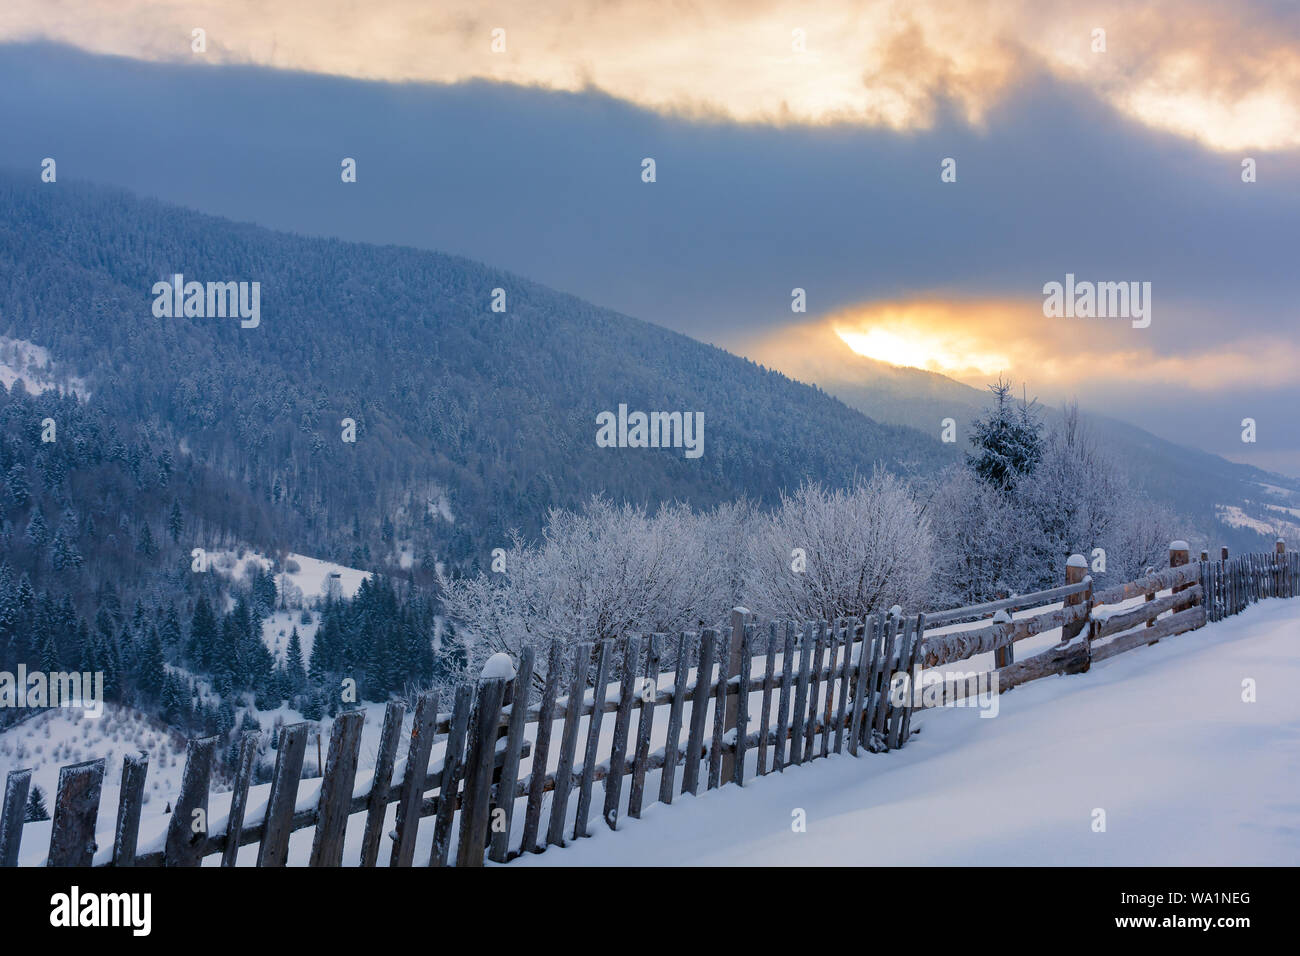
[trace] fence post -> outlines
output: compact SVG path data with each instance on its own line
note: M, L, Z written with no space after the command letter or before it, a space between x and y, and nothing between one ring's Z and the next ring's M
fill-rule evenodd
M1190 548L1186 541L1176 540L1170 543L1169 562L1171 568L1185 566L1190 563ZM1173 587L1172 591L1176 593L1186 589L1192 585L1184 584Z
M508 680L514 677L513 664L507 659L510 670L508 679L503 672L485 667L475 691L475 703L466 752L458 850L456 862L457 867L481 867L490 830L490 801L492 785L492 774L500 716ZM454 791L450 789L440 795L440 800L451 800Z
M1275 542L1275 552L1272 597L1284 597L1283 580L1283 572L1286 549L1285 540L1279 537Z
M732 612L730 654L725 670L720 668L722 681L727 681L740 674L743 656L746 652L745 643L742 638L746 620L749 614L745 607L735 607ZM724 735L737 727L739 711L739 696L727 694L724 689L725 699L725 719L722 726ZM720 776L722 781L732 782L735 772L735 754L729 751L723 755ZM751 662L745 661L746 667ZM741 732L737 731L738 739Z
M1081 583L1088 574L1088 564L1086 558L1081 554L1076 553L1069 556L1066 563L1065 582L1068 585ZM1072 640L1082 631L1086 621L1081 621L1064 625L1062 629L1062 644ZM1081 592L1066 597L1063 603L1064 608L1084 604L1085 594Z
M74 866L89 867L98 848L95 842L95 830L100 801L102 782L106 766L104 757L60 768L57 796L54 807L47 864L51 866Z
M3 805L0 811L0 867L16 867L18 863L18 853L23 829L32 773L32 769L15 769L7 773Z

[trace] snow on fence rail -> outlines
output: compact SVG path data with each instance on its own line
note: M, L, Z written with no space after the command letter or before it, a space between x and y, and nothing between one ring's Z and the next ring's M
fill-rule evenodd
M182 780L164 841L139 853L137 843L148 755L126 757L110 854L98 852L96 825L106 762L103 758L61 768L46 863L50 865L195 866L219 853L221 866L234 866L241 847L257 844L257 866L285 866L292 833L314 827L309 865L342 866L349 820L361 827L360 853L348 862L374 867L388 836L390 866L413 865L420 819L434 817L428 865L483 866L589 835L595 784L602 783L601 821L615 830L621 810L636 818L647 801L734 784L847 749L854 756L897 749L909 741L915 694L890 691L910 687L919 667L932 668L993 651L998 692L1042 676L1087 672L1092 662L1216 621L1264 597L1300 597L1300 554L1252 554L1193 563L1182 541L1170 548L1170 568L1115 587L1095 590L1078 555L1067 564L1066 585L1029 595L926 615L878 614L864 620L767 624L767 635L738 608L728 629L550 646L540 702L527 705L537 651L524 648L516 674L490 667L477 683L458 686L450 712L439 714L437 692L418 696L401 781L393 782L406 705L391 700L386 708L375 769L368 780L356 779L364 712L345 712L334 720L320 791L304 801L298 794L309 727L305 722L281 728L270 789L260 819L245 821L258 732L241 735L229 814L206 827L215 737L190 740ZM17 866L31 770L9 772L0 816L0 866ZM1060 628L1061 642L1017 663L1015 643ZM993 621L953 632L933 632L936 626L993 614ZM435 739L443 744L441 761L430 766ZM602 733L606 713L613 714L612 734ZM1006 611L1035 611L1012 621ZM667 709L666 724L656 724L656 712ZM390 805L396 823L384 832ZM671 655L671 671L659 667Z

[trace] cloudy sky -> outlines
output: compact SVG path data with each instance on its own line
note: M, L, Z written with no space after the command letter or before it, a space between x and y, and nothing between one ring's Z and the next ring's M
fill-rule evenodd
M6 0L0 11L0 165L36 169L43 156L58 157L60 176L109 182L221 215L296 231L459 252L770 363L797 367L801 352L848 348L978 384L1006 371L1048 402L1067 398L1223 455L1300 475L1300 353L1295 290L1300 263L1300 5L1281 2L850 2L493 2L275 0L183 4L166 0ZM1042 287L1070 273L1080 280L1151 282L1151 326L1139 329L1122 319L1044 317ZM342 156L358 159L358 183L342 188L337 174ZM1241 444L1241 418L1258 419L1259 444ZM791 289L806 289L807 313L791 313ZM657 182L641 182L643 158L655 158ZM956 159L956 182L940 181L943 159ZM1258 181L1241 180L1247 158Z

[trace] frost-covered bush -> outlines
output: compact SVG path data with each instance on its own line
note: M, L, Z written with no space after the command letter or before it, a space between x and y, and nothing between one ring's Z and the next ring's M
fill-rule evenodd
M771 513L756 519L749 539L745 598L747 607L765 618L830 620L841 617L861 617L900 604L908 608L922 608L928 596L932 548L928 518L924 517L905 482L880 470L869 479L861 479L844 489L828 489L816 484L805 484L789 495L783 495L779 506Z

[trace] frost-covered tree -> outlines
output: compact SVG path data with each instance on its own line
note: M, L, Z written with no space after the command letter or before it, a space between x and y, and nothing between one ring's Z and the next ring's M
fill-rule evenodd
M721 623L733 598L732 566L726 543L715 538L709 515L698 515L685 505L667 505L652 514L643 507L616 504L596 496L580 511L551 510L541 543L533 547L514 535L504 558L504 571L457 579L441 575L446 609L462 625L473 669L499 650L515 655L524 646L557 638L569 641L596 640L632 633L692 629Z
M1011 393L1011 382L1000 379L987 387L994 397L994 402L987 414L972 423L972 440L976 451L968 456L969 467L984 481L1003 490L1009 490L1024 476L1032 473L1039 461L1042 452L1041 429L1036 402L1025 401L1017 403Z
M930 528L905 482L890 474L879 470L869 479L859 479L845 489L829 489L807 482L790 495L783 495L779 506L771 514L758 520L750 542L746 606L764 617L825 620L848 616L862 617L898 604L919 609L927 598L931 560Z

